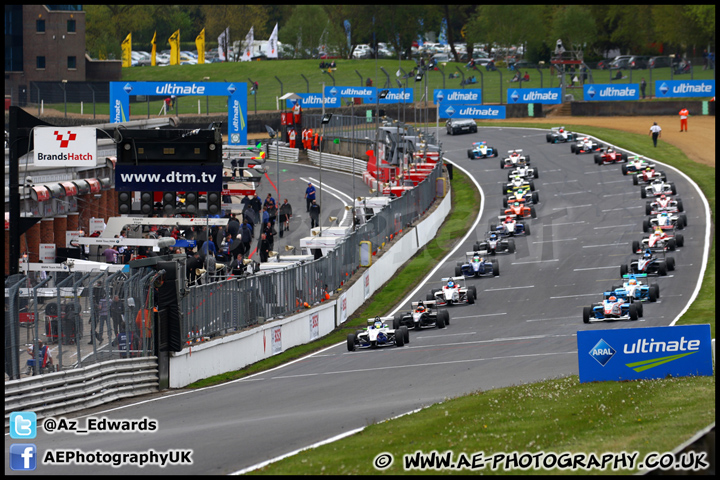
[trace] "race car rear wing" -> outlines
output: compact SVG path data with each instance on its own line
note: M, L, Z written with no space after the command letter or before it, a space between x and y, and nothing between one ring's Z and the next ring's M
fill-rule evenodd
M521 153L524 151L521 149L518 149L514 150L508 150L509 155L510 154L515 153Z
M392 322L392 321L394 317L387 316L385 317L378 317L367 319L367 325L373 325L377 319L381 320L384 324Z
M422 301L412 302L411 304L412 308L417 308L421 302L424 306L435 306L437 302L434 300L429 300L427 301Z
M551 128L551 132L559 132L560 129L565 130L565 127L563 126L559 127L553 127Z
M455 277L447 277L441 278L441 279L442 282L446 282L451 281L449 280L456 281L465 280L465 277L463 276L459 276Z
M478 250L474 251L468 252L465 253L466 257L471 257L477 255L483 256L488 254L488 251L486 250Z
M504 214L506 215L501 215L497 217L499 220L503 220L507 217L509 216L513 219L516 219L517 217L517 215L515 214Z
M639 273L635 274L628 274L622 275L623 280L624 279L635 278L646 278L647 276L647 274L643 273Z

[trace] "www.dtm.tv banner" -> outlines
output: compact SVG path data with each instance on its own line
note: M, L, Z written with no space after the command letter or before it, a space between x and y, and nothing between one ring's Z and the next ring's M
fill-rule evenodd
M117 164L115 171L115 190L122 191L222 191L222 165L203 166L191 165L177 165L167 166L161 165L139 166Z
M710 325L697 325L601 330L593 331L589 330L579 331L577 336L579 375L580 382L652 379L681 376L713 376L711 336Z

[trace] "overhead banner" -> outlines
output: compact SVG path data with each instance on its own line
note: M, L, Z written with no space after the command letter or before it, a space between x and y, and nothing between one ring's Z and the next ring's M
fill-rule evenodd
M620 101L639 100L639 84L624 84L620 85L606 84L587 84L583 86L584 101Z
M562 96L562 88L516 88L516 89L507 89L507 98L509 104L529 104L533 103L550 104L558 104L562 103L561 94Z
M456 118L485 119L506 119L506 107L493 105L494 106L472 105L450 105L446 107L441 105L439 112L439 118L443 119Z
M35 166L52 167L95 167L97 159L97 146L96 129L92 127L43 127L39 126L34 128L34 162Z
M579 375L580 382L635 380L697 375L712 376L713 372L710 324L681 326L617 329L589 330L577 332Z
M323 103L323 97L321 93L313 93L305 94L297 93L296 95L300 97L300 104L302 108L311 108L322 107ZM340 97L325 96L325 107L341 107ZM293 108L295 104L296 99L286 99L286 108Z
M440 101L443 105L452 104L478 105L482 104L482 89L436 89L433 96L434 102L437 105Z
M682 80L678 81L662 80L657 80L655 83L655 94L657 98L670 98L693 97L715 97L715 80Z
M110 115L111 123L120 123L129 121L129 101L131 95L171 97L171 95L182 96L228 96L228 145L247 145L247 84L243 82L236 83L206 82L110 82Z

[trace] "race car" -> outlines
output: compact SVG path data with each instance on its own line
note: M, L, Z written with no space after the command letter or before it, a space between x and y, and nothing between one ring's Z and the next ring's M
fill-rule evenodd
M473 245L473 251L486 251L490 255L494 255L498 253L514 253L516 249L515 243L512 238L504 238L493 231L487 232L484 240Z
M524 179L528 180L532 178L539 178L539 172L537 167L531 167L527 165L521 165L508 173L508 180L511 180L514 176L518 176Z
M467 150L468 158L473 159L496 157L498 156L498 151L494 148L487 145L485 141L480 142L473 142L473 148Z
M656 302L660 295L659 285L657 283L650 285L642 283L639 279L648 277L646 274L628 274L623 276L623 283L617 286L613 285L611 289L617 296L624 298L632 302Z
M633 303L629 303L622 299L614 295L609 295L600 303L593 304L590 306L583 307L583 322L587 324L592 320L637 320L639 316L638 311L638 304Z
M579 143L571 144L571 153L579 154L584 153L599 152L603 150L603 146L600 143L593 141L588 137L584 137L577 142Z
M684 211L684 207L681 199L679 198L672 199L672 198L663 194L658 198L653 201L646 202L646 215L654 215L665 212L670 213L678 213Z
M427 295L426 299L430 301L434 300L438 306L447 305L454 305L460 303L474 304L477 297L475 286L466 287L464 283L465 281L465 276L457 276L453 277L446 277L441 279L445 284L441 289L432 289Z
M522 149L516 150L508 150L508 157L503 158L500 162L500 169L509 168L518 168L519 166L530 165L531 160L529 155L522 155Z
M521 189L513 191L503 198L503 207L507 208L509 204L511 204L517 201L524 202L528 205L533 205L539 203L539 194L537 191L531 192L529 190Z
M549 143L563 143L577 140L578 136L576 133L573 133L566 130L565 127L551 127L551 132L546 134L546 141Z
M666 276L668 272L675 270L675 261L673 257L665 257L664 252L659 256L648 249L637 260L631 261L630 265L624 264L620 266L620 273L621 277L630 273L635 274L639 274Z
M502 183L502 193L505 194L510 193L518 189L528 189L532 191L536 189L535 188L533 180L527 180L517 175L510 179L508 183Z
M649 166L654 169L655 168L654 164L650 164L641 156L636 155L630 158L627 164L621 166L621 171L623 175L634 174L642 170L643 170Z
M530 235L530 226L524 223L518 223L515 215L503 215L498 217L500 223L491 222L489 226L489 230L503 236L509 236Z
M644 169L638 171L636 175L633 176L633 185L645 184L649 184L655 179L660 179L667 182L667 178L665 172L655 170L654 165L652 166L648 166Z
M662 195L677 195L677 190L674 183L667 183L661 179L653 179L650 184L646 186L641 189L641 198L652 197L658 197Z
M477 133L478 129L476 122L472 119L448 119L446 123L446 127L448 135L454 135L458 133Z
M675 215L665 212L661 212L650 218L643 220L643 231L646 232L659 228L664 231L680 230L684 229L687 224L687 218L685 214Z
M680 234L674 234L674 229L669 234L658 227L654 232L649 235L644 237L641 241L635 240L632 243L632 249L633 253L639 253L649 249L653 251L674 251L678 247L682 247L684 244L684 237Z
M604 151L594 154L594 160L596 164L601 165L617 163L628 162L628 158L627 154L623 153L617 151L611 147L609 147Z
M537 218L536 210L534 206L529 206L523 201L515 201L507 205L506 209L501 209L501 215L513 215L517 218Z
M396 346L401 347L409 342L409 333L407 327L402 326L399 328L391 329L384 321L390 321L391 317L377 317L367 320L367 327L347 336L347 347L349 351L354 351L358 348L375 348L389 346Z
M477 250L469 252L466 252L466 262L457 262L455 269L455 275L458 276L472 277L489 276L499 276L499 264L497 260L487 260L486 256L488 255L488 251Z
M393 326L396 330L402 327L419 330L425 327L436 327L443 330L450 322L449 312L445 309L439 311L436 306L436 301L418 301L411 304L412 308L410 311L398 312L394 315Z

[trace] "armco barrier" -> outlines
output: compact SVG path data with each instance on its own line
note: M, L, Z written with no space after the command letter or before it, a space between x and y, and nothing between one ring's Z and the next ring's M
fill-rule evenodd
M157 356L140 358L113 360L95 364L81 368L5 382L5 427L8 428L10 413L18 411L34 411L39 419L81 410L104 404L118 399L158 392L159 384Z
M410 229L379 257L373 257L373 264L363 273L361 280L347 287L339 298L325 302L296 315L273 321L248 330L206 342L171 355L169 387L182 388L195 381L215 375L239 369L293 347L306 343L329 333L363 304L367 298L392 277L398 269L422 247L434 238L451 209L451 195L447 194L436 209L415 227Z

